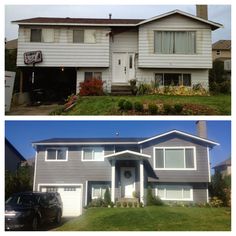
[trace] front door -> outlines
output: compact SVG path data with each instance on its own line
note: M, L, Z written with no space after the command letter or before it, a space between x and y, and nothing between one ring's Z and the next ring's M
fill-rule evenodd
M135 190L135 168L133 167L121 167L121 185L122 197L129 198L133 198L133 193Z
M112 61L113 59L112 66L113 66L112 69L113 73L112 74L112 82L115 83L128 83L130 79L135 79L134 58L135 53L113 53Z

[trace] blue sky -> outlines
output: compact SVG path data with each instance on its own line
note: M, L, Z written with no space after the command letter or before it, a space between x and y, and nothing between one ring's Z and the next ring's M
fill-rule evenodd
M34 141L51 138L62 138L69 137L73 138L88 137L115 137L117 132L119 133L119 137L150 137L175 129L196 135L196 128L195 121L153 121L149 120L141 121L133 120L115 121L104 120L100 121L5 121L5 136L26 159L30 158L34 156L34 150L31 144ZM231 156L231 121L207 121L207 133L209 139L220 143L220 146L215 147L211 152L211 160L212 166Z

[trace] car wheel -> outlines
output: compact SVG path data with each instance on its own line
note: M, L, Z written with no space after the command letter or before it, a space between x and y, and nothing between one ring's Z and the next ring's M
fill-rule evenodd
M60 210L58 210L55 218L55 222L56 224L60 224L61 222L61 220L62 214Z
M39 222L38 221L38 217L36 216L34 216L32 223L32 230L34 231L38 230L38 226Z

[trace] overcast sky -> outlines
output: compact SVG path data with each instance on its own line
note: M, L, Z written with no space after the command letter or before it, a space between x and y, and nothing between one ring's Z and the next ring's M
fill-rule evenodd
M196 10L194 5L124 5L57 5L5 5L5 37L9 40L17 38L18 26L11 23L11 21L36 17L63 17L86 18L108 18L110 12L112 14L112 18L131 18L146 19L176 9L178 9L195 15ZM224 28L213 31L212 37L212 41L214 42L221 39L231 39L231 5L208 5L208 19L224 25Z

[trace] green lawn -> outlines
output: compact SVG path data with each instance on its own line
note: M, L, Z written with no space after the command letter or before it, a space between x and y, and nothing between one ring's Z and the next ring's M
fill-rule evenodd
M90 208L81 216L68 221L63 225L57 228L58 231L97 231L231 231L231 214L229 208L201 208L195 207L189 208L183 207L155 206L151 207L139 208Z
M93 96L87 97L80 97L75 107L67 112L61 114L66 115L136 115L131 113L122 113L118 108L118 101L122 98L129 100L133 102L137 101L141 102L145 104L154 103L159 104L163 103L172 105L177 103L182 104L188 104L191 106L197 106L193 108L198 112L192 115L231 115L231 95L200 96L182 96L160 95L146 95L142 96L103 96L97 97Z

